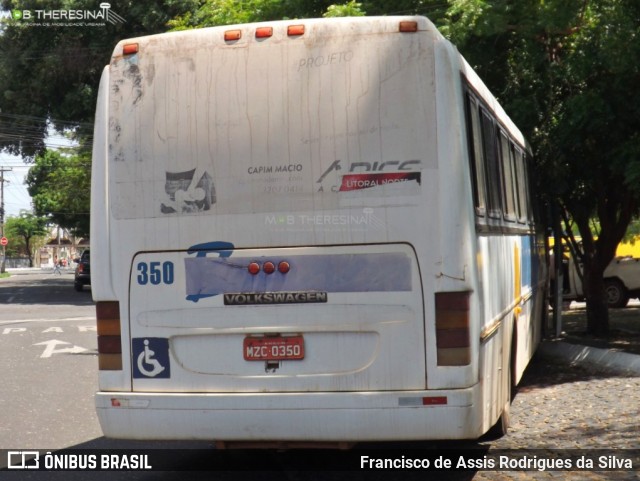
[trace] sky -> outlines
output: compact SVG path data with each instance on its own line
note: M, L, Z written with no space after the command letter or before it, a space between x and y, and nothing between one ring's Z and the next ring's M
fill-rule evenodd
M29 167L22 164L22 166L16 166L18 162L23 163L19 159L6 162L6 156L0 154L0 166L10 165L13 169L11 172L5 172L4 177L6 181L4 185L4 206L7 217L17 217L22 209L31 210L31 198L27 191L27 187L24 183L24 178L27 174Z
M24 179L30 166L22 162L21 158L8 155L4 153L0 153L0 167L9 167L13 169L8 172L4 172L4 177L6 181L4 185L4 198L6 217L15 216L19 215L20 211L24 209L31 210L31 199L27 191L27 187L24 183Z
M24 163L21 157L8 154L4 152L0 152L0 167L11 168L12 170L4 173L5 182L4 187L5 219L14 216L18 216L22 210L32 211L31 199L28 193L24 180L31 166L32 165ZM67 147L71 144L68 139L56 134L52 131L46 141L46 145L50 148L54 149L58 147Z

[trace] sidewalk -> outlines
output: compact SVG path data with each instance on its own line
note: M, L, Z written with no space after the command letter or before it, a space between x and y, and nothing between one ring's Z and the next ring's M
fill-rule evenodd
M53 267L45 267L39 268L35 267L31 268L26 268L6 268L6 272L10 273L12 275L22 275L39 273L44 274L53 274ZM74 273L76 267L66 267L61 269L62 274Z
M569 361L572 365L596 365L603 368L623 374L637 375L640 376L640 355L632 354L611 349L605 349L570 343L562 340L548 340L542 342L539 348L540 354L546 357L559 358Z
M564 310L562 316L562 325L563 335L561 339L543 341L538 351L544 356L554 358L561 358L575 365L594 365L624 374L640 375L640 303L632 301L628 307L619 309L610 309L609 316L610 337L600 338L586 334L586 313L584 304L572 303L571 308Z

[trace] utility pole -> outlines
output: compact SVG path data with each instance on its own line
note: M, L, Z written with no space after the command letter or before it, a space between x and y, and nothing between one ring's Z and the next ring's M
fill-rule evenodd
M4 237L4 218L5 214L4 199L4 185L5 181L4 174L6 172L12 171L12 167L0 167L0 237ZM2 247L2 261L0 267L0 273L5 273L5 269L6 249L4 245Z

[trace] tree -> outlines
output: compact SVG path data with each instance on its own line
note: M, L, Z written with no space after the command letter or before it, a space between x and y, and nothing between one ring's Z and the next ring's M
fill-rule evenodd
M575 223L582 238L582 244L576 244L580 259L584 264L584 287L587 300L588 331L601 335L608 333L608 313L604 295L603 272L615 254L615 250L632 218L639 213L640 195L640 93L636 87L640 78L640 49L638 38L640 23L640 6L633 0L568 1L561 0L516 2L475 0L454 0L443 27L487 83L532 143L535 155L539 190L550 202L558 204L570 233Z
M340 5L331 5L326 9L328 10L322 15L327 18L334 17L361 16L365 16L365 13L362 9L362 3L359 3L354 0L352 0L347 3Z
M633 40L640 25L640 10L635 2L608 1L592 5L589 14L590 28L579 29L574 35L577 49L567 61L568 72L566 88L573 87L558 115L558 121L550 133L559 140L548 147L547 159L552 159L574 178L574 183L559 191L561 203L567 213L567 223L575 222L582 238L582 245L578 252L584 267L585 292L588 300L587 310L589 329L596 334L606 334L608 327L608 315L604 297L603 274L633 217L638 215L640 202L640 189L638 183L640 172L640 96L635 86L640 78L640 49ZM597 229L592 229L595 218L601 226Z
M176 30L253 22L297 18L319 17L331 5L331 1L323 0L218 0L204 0L198 8L193 11L188 11L169 22L169 26Z
M112 0L109 11L120 15L120 20L97 26L72 26L84 22L48 21L49 26L34 26L42 21L37 12L46 10L50 16L57 8L69 12L99 12L104 10L100 3L92 0L47 1L45 6L38 0L3 0L1 4L4 9L12 11L12 19L3 19L0 37L0 150L22 155L27 162L37 161L28 178L29 192L33 197L37 215L49 216L52 221L80 235L88 235L89 228L90 156L88 152L91 142L98 86L103 67L108 63L115 44L122 38L165 32L170 19L197 6L199 0L129 1ZM45 141L50 128L70 136L79 143L83 153L69 156L46 151Z
M165 32L167 21L178 15L195 8L199 2L195 0L136 1L112 0L110 11L119 15L122 21L107 22L99 26L85 26L82 22L48 20L49 26L32 26L44 20L38 18L38 10L51 12L57 9L76 12L100 12L100 3L93 0L46 1L45 6L38 0L2 0L1 5L4 10L12 10L12 19L3 19L0 40L0 149L31 159L46 149L45 140L49 125L59 132L72 132L76 138L90 143L99 81L104 66L108 63L115 44L122 38Z
M17 217L9 217L6 222L5 227L6 236L13 241L12 243L18 251L21 250L29 257L29 266L33 268L33 258L35 247L33 241L34 239L47 234L46 226L47 222L46 218L37 216L31 213L23 212Z
M340 16L384 15L399 14L428 14L432 19L441 17L445 11L443 2L439 0L379 0L358 2L354 0L349 0L342 3L335 3L330 0L204 0L196 10L190 10L170 21L169 25L175 30L262 21L301 18L333 17Z
M71 231L77 236L89 236L90 179L91 165L89 152L84 151L78 152L72 149L65 151L48 150L36 157L34 165L29 171L25 180L28 187L28 191L32 198L35 213L40 216L46 216L51 222Z

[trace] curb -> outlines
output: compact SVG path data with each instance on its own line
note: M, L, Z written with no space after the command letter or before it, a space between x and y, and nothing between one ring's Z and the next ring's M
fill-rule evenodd
M540 345L538 352L546 357L561 358L569 361L573 364L580 365L594 365L620 373L640 375L640 355L574 344L563 341L543 341Z
M53 274L53 267L46 267L44 268L7 268L6 271L12 275L22 275L38 273L43 274ZM62 274L69 273L74 273L74 268L62 268Z

